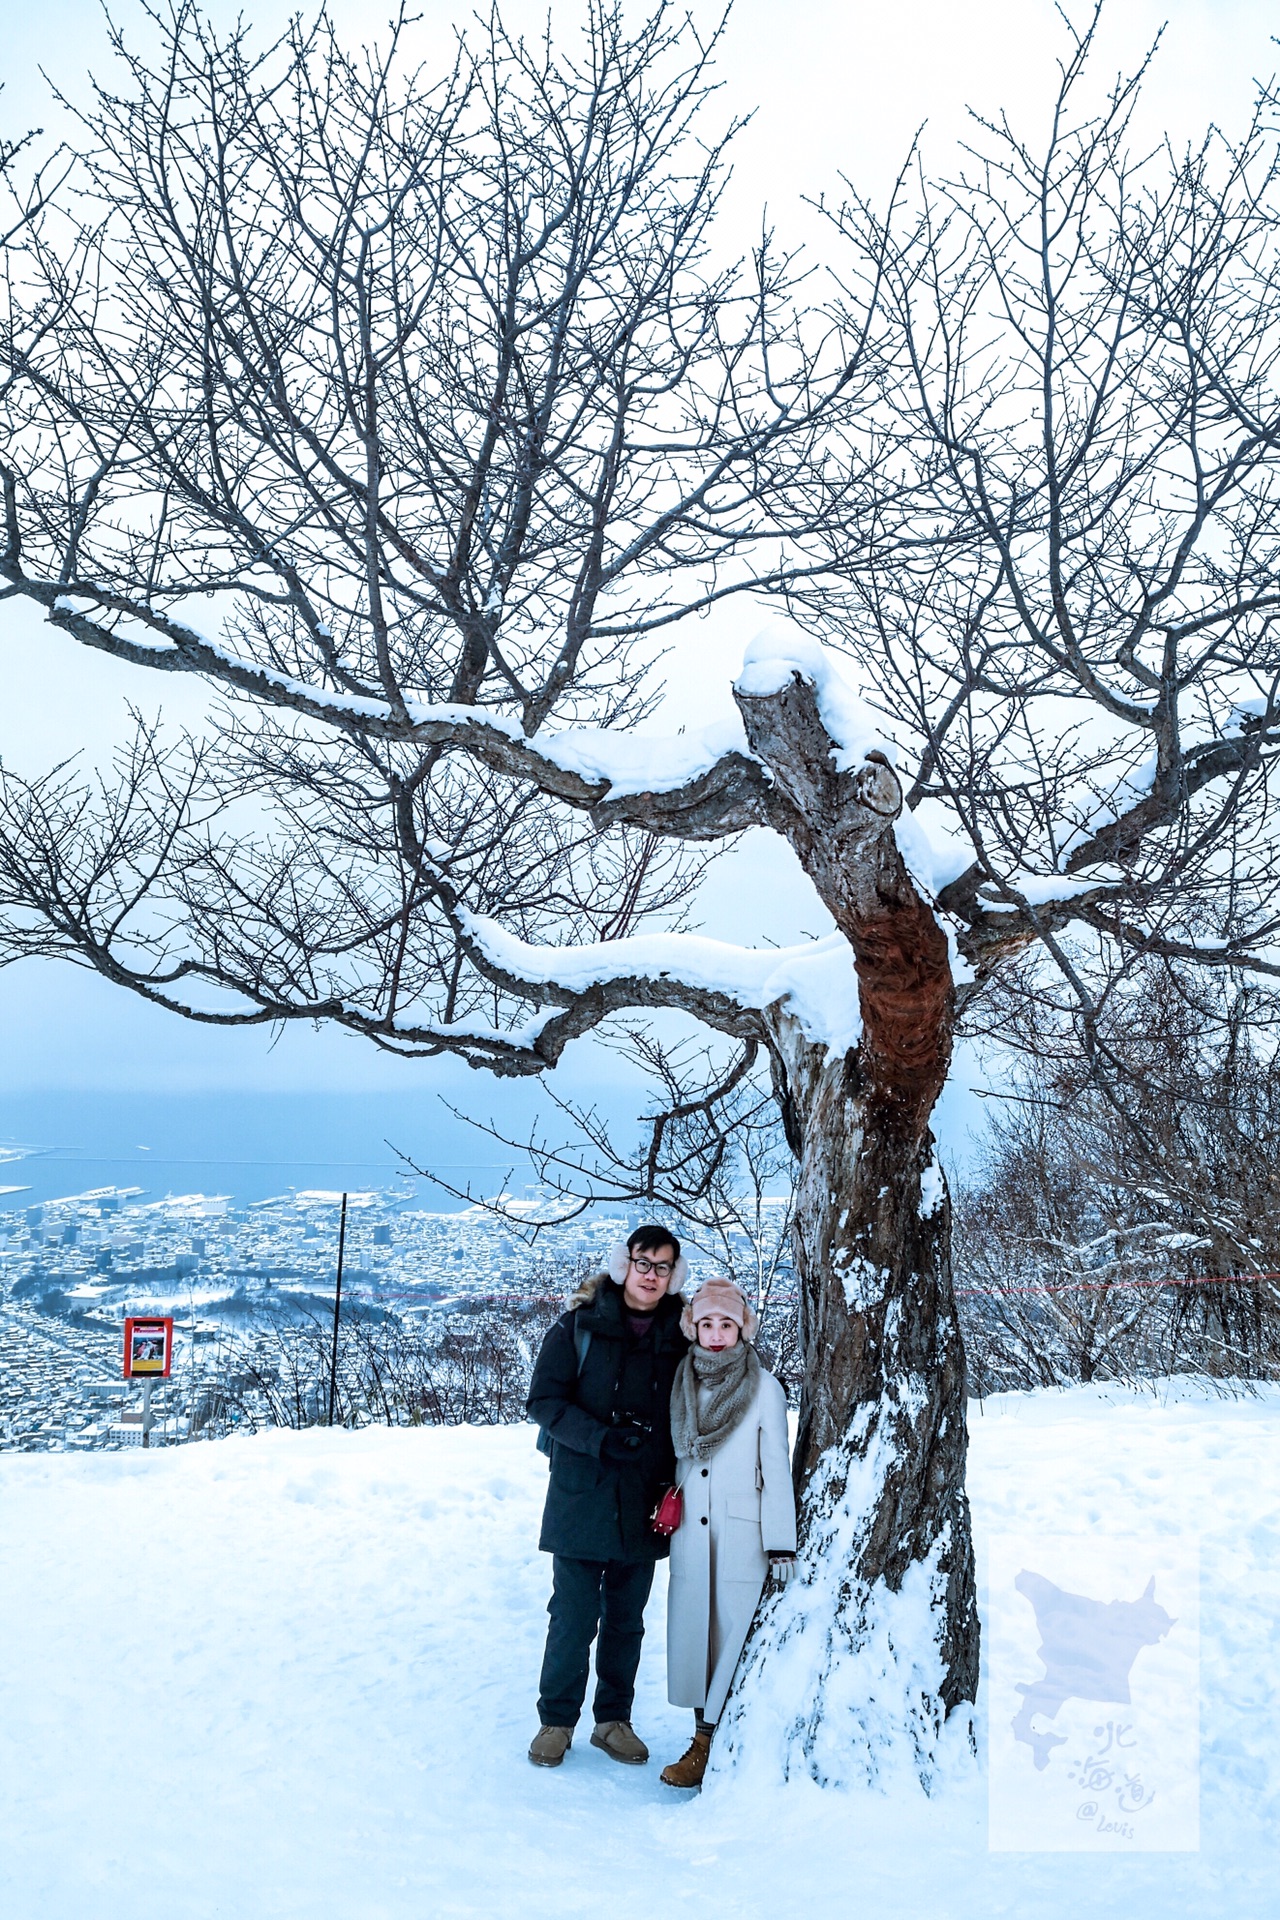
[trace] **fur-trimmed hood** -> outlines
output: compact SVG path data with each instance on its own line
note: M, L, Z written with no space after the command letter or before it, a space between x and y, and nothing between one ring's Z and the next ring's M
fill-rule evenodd
M583 1279L576 1288L568 1303L570 1310L594 1304L601 1285L609 1276L602 1270Z

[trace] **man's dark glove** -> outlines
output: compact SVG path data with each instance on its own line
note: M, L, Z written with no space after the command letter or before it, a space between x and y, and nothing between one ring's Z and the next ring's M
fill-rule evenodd
M634 1462L645 1441L644 1434L628 1429L610 1429L604 1436L600 1450L600 1459L611 1464L620 1465Z

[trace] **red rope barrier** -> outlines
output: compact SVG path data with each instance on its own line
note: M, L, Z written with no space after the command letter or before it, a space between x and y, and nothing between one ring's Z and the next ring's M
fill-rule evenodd
M1099 1281L1078 1281L996 1289L956 1288L957 1297L982 1297L997 1298L1015 1295L1045 1294L1085 1290L1103 1291L1110 1287L1149 1288L1176 1286L1185 1287L1209 1285L1242 1285L1263 1281L1280 1280L1280 1272L1223 1276L1178 1276L1168 1275L1153 1279L1123 1279Z
M516 1305L528 1308L543 1305L558 1305L563 1310L568 1304L569 1295L533 1295L518 1293L496 1294L447 1294L441 1299L433 1299L417 1289L387 1290L370 1290L348 1287L348 1296L365 1300L388 1301L411 1301L425 1306L442 1305L455 1305L463 1301L478 1306L495 1306Z
M998 1298L1027 1295L1055 1294L1072 1291L1104 1291L1110 1288L1135 1288L1188 1287L1214 1285L1243 1285L1266 1281L1280 1281L1280 1271L1222 1276L1165 1276L1149 1279L1085 1280L1004 1288L956 1288L956 1297ZM567 1304L568 1297L514 1293L447 1296L443 1301L432 1300L416 1290L370 1291L351 1289L360 1299L382 1301L410 1301L425 1306L455 1304L465 1301L478 1307L516 1305L528 1308L541 1305Z

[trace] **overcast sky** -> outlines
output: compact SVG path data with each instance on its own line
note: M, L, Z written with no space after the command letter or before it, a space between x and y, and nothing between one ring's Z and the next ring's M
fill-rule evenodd
M842 172L864 192L883 193L922 123L927 160L943 169L966 128L966 108L1008 112L1016 124L1036 129L1064 39L1052 7L1041 0L895 0L876 5L837 0L737 0L721 61L724 115L756 111L739 144L726 215L726 242L748 245L766 211L781 240L820 238L803 196L839 193ZM293 1032L272 1053L263 1034L213 1035L130 1002L100 981L47 962L0 972L0 1086L400 1086L432 1068L406 1069L341 1036ZM1237 127L1248 110L1255 79L1276 72L1280 9L1251 0L1113 0L1107 18L1098 79L1135 60L1166 19L1169 25L1145 95L1144 132L1154 137L1167 130L1178 144L1197 137L1209 120ZM29 772L83 748L101 757L130 698L179 720L198 717L204 700L199 688L141 688L136 676L61 639L23 606L0 606L4 699L0 706L0 755ZM40 124L53 136L75 138L40 69L73 101L84 96L89 71L109 82L111 65L101 11L87 0L0 1L0 127L10 133ZM730 939L791 941L822 927L822 909L787 855L753 849L749 885L740 868L725 866L707 887L707 930ZM675 667L680 707L696 702L701 714L728 700L730 678L757 620L744 605L699 628ZM418 37L428 62L445 57L451 31L473 12L448 0L424 0ZM337 0L333 10L349 40L376 39L384 8ZM247 10L266 38L290 7L215 0L205 10L224 22ZM536 31L547 8L514 0L506 17ZM553 26L571 29L578 7L552 2ZM127 31L138 13L122 0L114 15Z

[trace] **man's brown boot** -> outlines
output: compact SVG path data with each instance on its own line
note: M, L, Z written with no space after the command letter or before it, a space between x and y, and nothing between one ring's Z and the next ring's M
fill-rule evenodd
M571 1744L573 1729L569 1727L542 1725L531 1744L528 1757L533 1764L545 1767L559 1766Z
M682 1789L699 1788L702 1784L709 1758L712 1734L698 1729L694 1735L690 1746L680 1760L665 1767L660 1777L664 1783Z
M626 1764L637 1765L647 1763L650 1751L634 1732L629 1722L621 1721L597 1722L591 1737L591 1744L601 1749L613 1759Z

